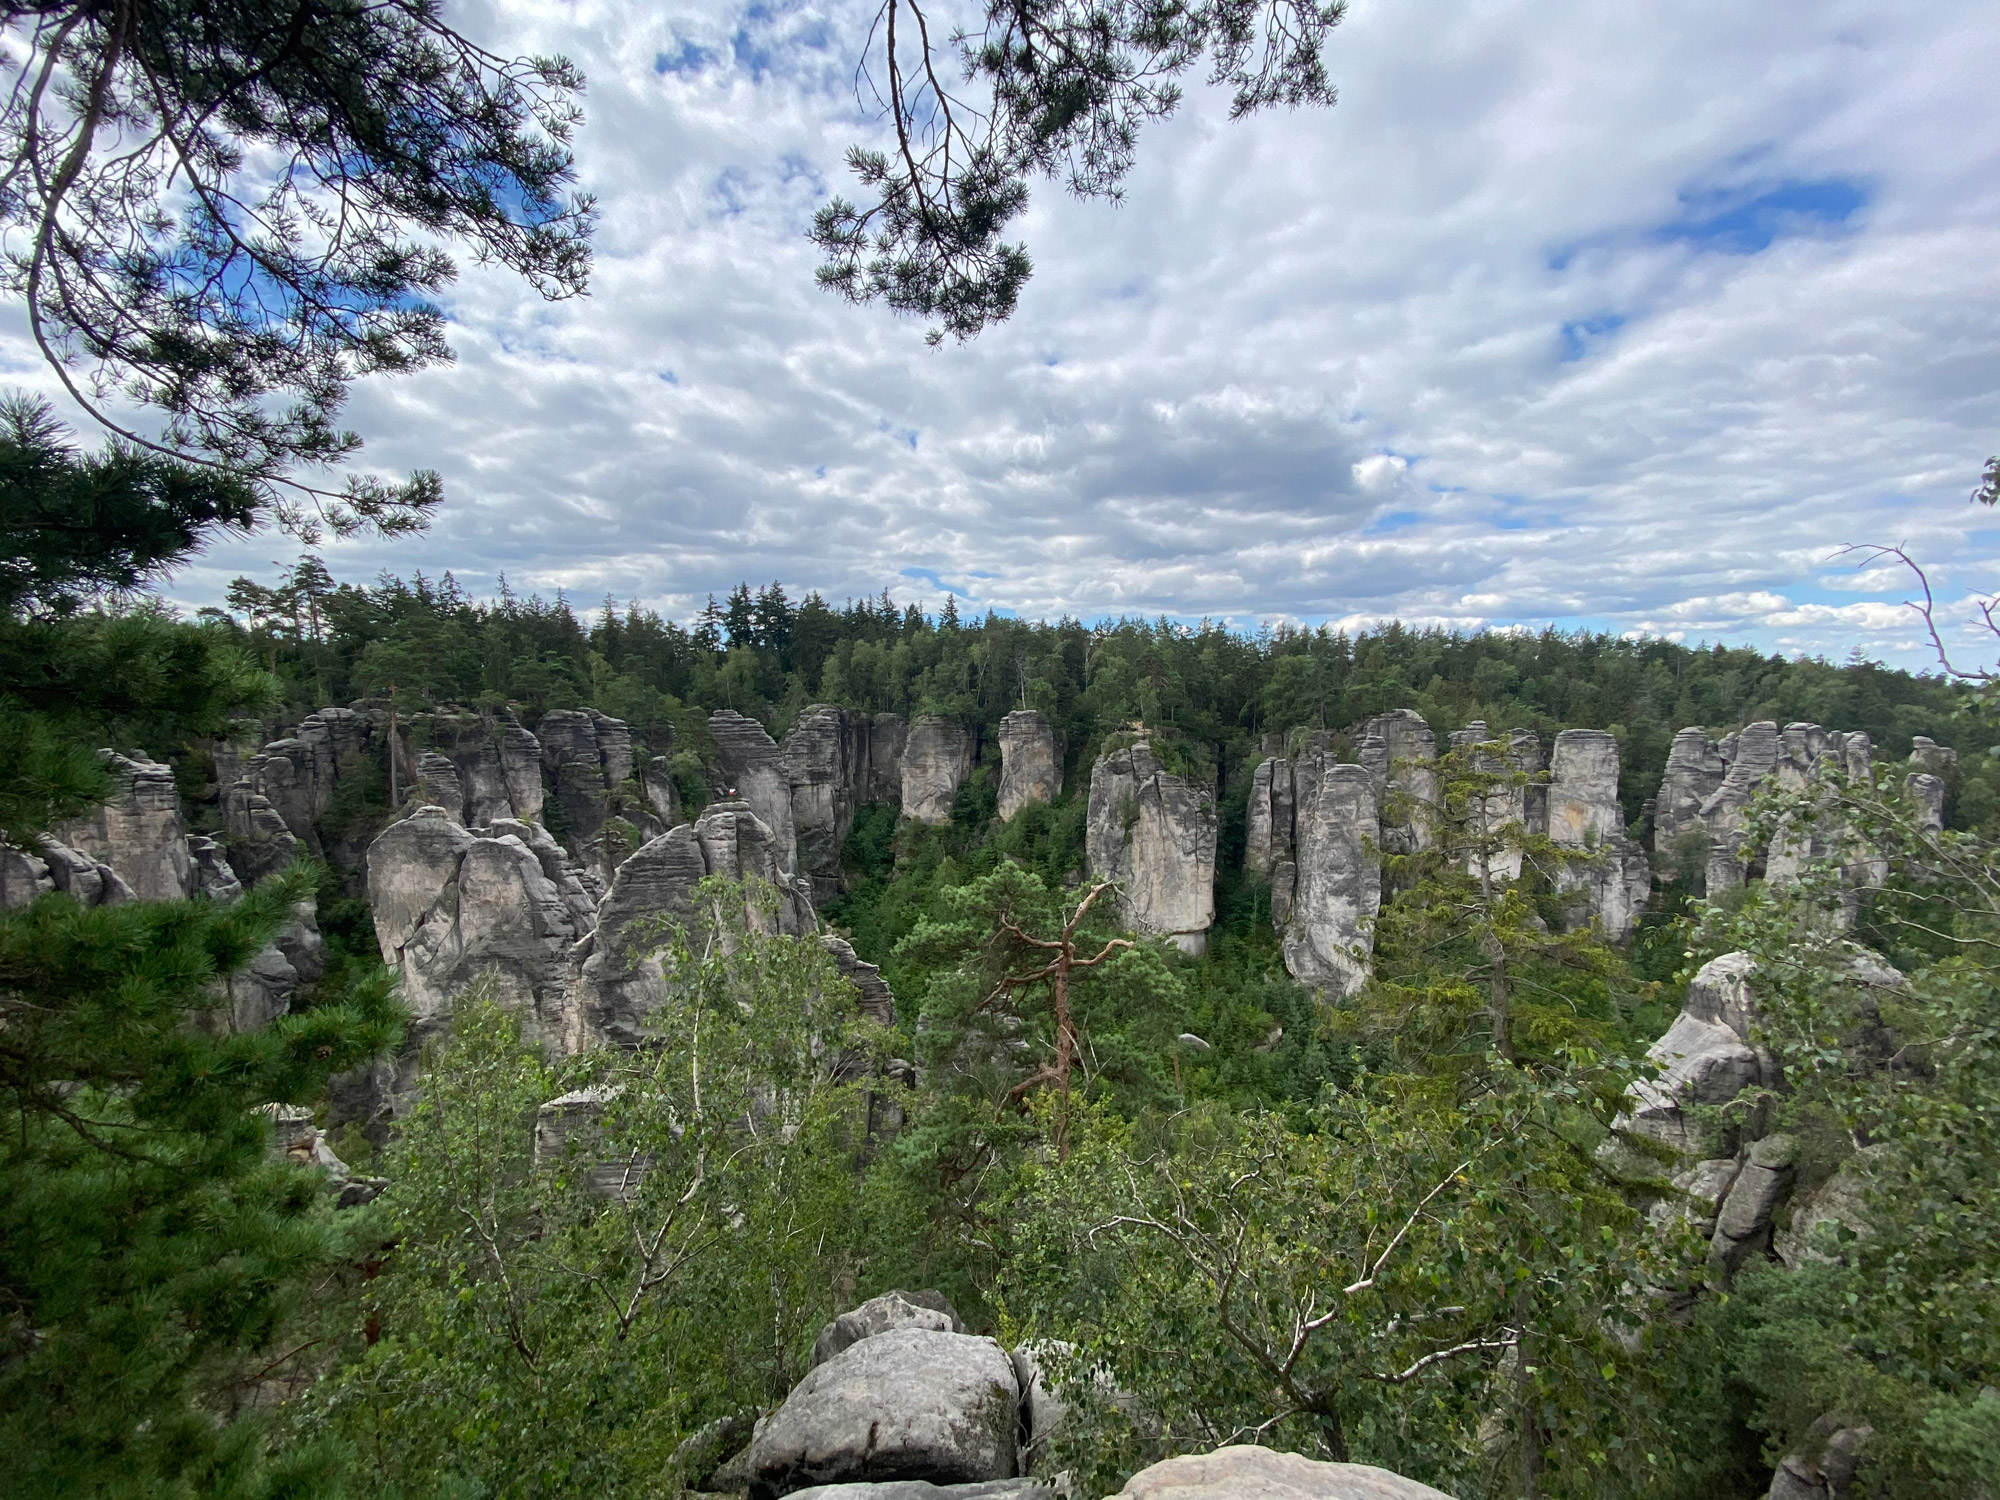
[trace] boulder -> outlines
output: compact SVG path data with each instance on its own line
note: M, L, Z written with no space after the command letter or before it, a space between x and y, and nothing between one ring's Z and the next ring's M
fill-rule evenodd
M1854 1481L1862 1460L1864 1447L1874 1435L1871 1426L1842 1427L1832 1415L1820 1418L1808 1431L1809 1449L1789 1454L1778 1464L1766 1500L1847 1500L1854 1494Z
M1052 803L1061 792L1061 762L1052 725L1040 711L1022 709L1007 714L999 724L1002 772L996 813L1002 822L1009 821L1024 807L1033 802Z
M926 714L911 722L901 762L901 808L904 815L926 824L941 825L950 822L954 797L972 768L973 740L968 728L957 720Z
M665 981L658 955L668 924L693 922L695 887L708 876L761 880L778 892L777 911L768 914L752 900L745 910L752 927L796 935L811 932L818 922L801 882L779 867L776 838L745 802L728 800L711 804L695 824L683 824L647 842L619 866L596 914L594 928L575 949L580 963L575 985L575 1045L636 1045L645 1034L645 1017L665 999Z
M166 765L106 750L99 752L111 780L111 796L86 816L57 827L56 836L66 846L115 871L138 899L158 901L183 899L193 891L192 870L173 770Z
M914 1327L955 1334L963 1332L963 1326L947 1298L933 1289L911 1293L898 1290L879 1295L836 1317L821 1330L813 1349L809 1367L817 1367L861 1341L899 1328Z
M54 891L55 885L47 861L0 842L0 909L22 909L41 896Z
M959 1484L936 1484L922 1480L914 1480L815 1486L793 1492L793 1500L1055 1500L1056 1491L1048 1485L1035 1479L1020 1478Z
M1128 747L1106 752L1093 767L1086 814L1086 851L1090 869L1097 877L1119 882L1122 920L1141 934L1169 937L1185 952L1196 956L1205 949L1208 929L1213 922L1217 816L1212 793L1164 770L1148 741L1140 739Z
M810 1370L754 1439L746 1456L753 1497L780 1497L811 1486L920 1479L943 1485L1010 1479L1017 1475L1018 1390L1011 1360L994 1340L907 1325L865 1338Z
M1770 1250L1773 1214L1789 1194L1793 1179L1797 1144L1789 1135L1771 1135L1755 1142L1748 1149L1747 1158L1722 1201L1711 1242L1710 1267L1725 1281L1751 1257Z
M732 710L718 710L709 716L708 727L717 747L717 757L728 784L726 800L742 801L767 830L774 843L778 867L789 875L797 869L798 860L790 778L779 747L760 723Z
M1309 751L1295 763L1294 880L1282 930L1284 963L1297 981L1344 998L1357 992L1365 978L1381 890L1375 777L1363 766L1333 763L1329 751Z
M1371 1465L1314 1461L1302 1456L1249 1445L1231 1445L1205 1455L1184 1455L1155 1464L1129 1477L1116 1500L1450 1500L1443 1492Z

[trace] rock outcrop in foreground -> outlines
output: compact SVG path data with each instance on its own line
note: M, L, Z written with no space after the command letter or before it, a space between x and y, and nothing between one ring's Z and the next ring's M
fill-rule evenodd
M1214 917L1217 817L1213 793L1165 770L1147 740L1102 755L1093 768L1087 805L1086 854L1093 876L1119 882L1122 919L1141 934L1166 937L1191 956L1203 952Z
M1450 1500L1442 1491L1370 1465L1313 1461L1300 1455L1247 1445L1232 1445L1204 1455L1186 1455L1165 1460L1130 1476L1116 1500Z

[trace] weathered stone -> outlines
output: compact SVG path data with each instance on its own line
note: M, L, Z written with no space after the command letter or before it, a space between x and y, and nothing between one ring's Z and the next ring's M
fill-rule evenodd
M247 777L223 788L220 801L230 864L240 880L250 885L292 864L306 849L268 798Z
M1439 791L1435 762L1435 739L1424 718L1413 709L1400 709L1368 719L1360 728L1356 751L1358 761L1375 776L1378 805L1382 810L1382 846L1387 852L1410 853L1430 847L1434 836L1428 810L1436 805Z
M1809 1448L1786 1456L1777 1466L1766 1500L1850 1500L1865 1446L1873 1437L1871 1426L1842 1427L1832 1415L1820 1418L1808 1431Z
M1560 848L1591 856L1563 866L1557 873L1557 889L1581 891L1588 914L1598 920L1608 940L1621 943L1633 933L1650 897L1651 874L1643 853L1626 835L1618 793L1619 755L1616 739L1606 731L1571 729L1557 735L1551 762L1547 803L1548 837Z
M791 782L780 748L760 723L732 710L719 710L711 714L707 723L728 785L728 797L745 803L774 839L779 867L789 875L798 865Z
M942 1485L1014 1478L1017 1467L1018 1392L1011 1360L992 1339L905 1326L864 1339L809 1371L753 1440L747 1457L753 1497L776 1497L817 1485L923 1479Z
M1683 1007L1670 1028L1648 1051L1647 1059L1662 1070L1656 1078L1639 1080L1630 1087L1628 1109L1618 1128L1647 1136L1690 1158L1701 1154L1703 1147L1688 1111L1696 1107L1726 1104L1752 1085L1772 1085L1778 1081L1775 1063L1750 1042L1756 1013L1747 981L1755 966L1746 953L1728 953L1706 963L1690 983Z
M878 966L860 959L847 939L833 934L821 934L819 941L832 957L841 974L854 984L859 994L859 1009L863 1015L883 1026L894 1026L896 1017L895 999Z
M1920 769L1935 775L1943 775L1958 762L1958 752L1954 749L1940 745L1927 736L1918 735L1912 738L1911 762Z
M258 1029L290 1011L298 991L319 981L326 969L326 946L316 921L316 905L310 897L296 905L292 916L271 944L257 954L246 969L221 981L227 1004L225 1029L237 1033Z
M1011 712L1001 719L998 732L1003 765L996 813L1002 822L1011 821L1020 809L1033 802L1052 803L1061 793L1061 764L1053 728L1042 712L1024 709Z
M858 807L870 803L900 804L902 752L908 729L896 715L874 715L825 704L809 706L786 735L780 750L783 774L788 785L799 873L812 877L817 897L831 898L841 887L841 855Z
M1091 871L1100 878L1119 882L1122 919L1138 933L1170 937L1185 953L1202 953L1213 918L1217 817L1212 793L1164 770L1147 740L1102 755L1093 768L1086 813L1086 852Z
M47 861L0 842L0 909L18 909L26 907L41 896L56 889Z
M417 784L413 795L418 805L435 805L441 807L456 821L467 821L466 796L458 768L453 761L433 750L425 750L419 755L417 763ZM473 817L472 822L484 821Z
M1675 1174L1670 1181L1674 1194L1656 1202L1649 1211L1649 1217L1655 1224L1664 1224L1676 1215L1686 1218L1703 1239L1712 1237L1721 1205L1740 1170L1741 1164L1734 1156L1702 1160Z
M576 1046L604 1043L633 1046L643 1038L646 1018L665 999L665 982L657 954L668 923L693 924L695 887L711 874L739 881L755 878L777 890L776 913L766 913L753 898L746 903L745 917L755 929L798 935L812 931L817 920L800 881L779 868L773 832L741 800L713 803L694 825L681 825L649 841L617 868L611 887L598 907L595 929L576 950L581 963L575 988Z
M792 1500L1055 1500L1056 1492L1050 1485L1034 1479L1018 1478L959 1484L936 1484L923 1480L912 1480L815 1486L792 1492Z
M950 822L954 797L972 768L973 738L964 724L957 720L926 714L911 722L902 758L901 807L904 815L926 824L940 825Z
M1706 875L1706 890L1711 896L1743 883L1745 876L1742 818L1762 782L1776 773L1780 744L1777 726L1768 720L1749 725L1736 736L1734 750L1722 783L1702 806L1700 818L1710 837L1711 849Z
M1277 865L1290 858L1293 822L1291 762L1286 757L1279 756L1263 759L1253 772L1247 812L1245 867L1251 874L1271 880Z
M1774 1230L1772 1251L1789 1269L1810 1262L1831 1263L1838 1259L1843 1237L1866 1238L1872 1231L1867 1212L1868 1171L1881 1153L1880 1146L1870 1146L1844 1159L1835 1174L1810 1193L1793 1200L1788 1227Z
M1917 825L1926 831L1937 832L1943 828L1946 784L1939 776L1926 773L1913 773L1905 778L1905 786L1917 810Z
M1790 1192L1797 1144L1787 1135L1772 1135L1750 1145L1746 1160L1722 1203L1711 1242L1710 1266L1726 1279L1753 1256L1770 1248L1772 1215Z
M111 780L111 796L87 815L60 826L55 834L63 844L115 870L139 900L182 900L192 891L192 873L173 770L164 764L125 756L108 749L99 752Z
M631 734L624 722L592 710L551 710L540 720L536 736L569 851L580 865L612 864L615 850L601 838L611 818L639 809L627 807L626 791L635 774Z
M115 869L46 835L40 841L40 855L55 890L67 895L81 905L111 905L138 899Z
M1443 1492L1372 1465L1313 1461L1302 1456L1249 1445L1231 1445L1205 1455L1184 1455L1155 1464L1129 1477L1116 1500L1450 1500Z
M1718 746L1699 726L1680 729L1672 742L1659 794L1655 800L1653 848L1657 854L1668 854L1677 838L1692 831L1707 836L1701 816L1703 806L1720 787L1727 771Z
M885 1293L841 1314L824 1326L814 1345L809 1367L817 1367L863 1340L902 1328L923 1328L952 1334L963 1333L963 1327L948 1299L934 1289L910 1293L899 1290Z
M495 1002L521 1016L525 1037L558 1052L570 1050L571 1032L567 994L569 949L579 936L575 915L557 884L548 878L536 853L519 836L480 837L450 819L442 809L424 806L379 834L367 853L368 891L384 962L401 970L404 1000L413 1014L412 1043L419 1043L446 1023L454 998L481 978L489 982Z
M1362 766L1333 763L1329 752L1310 751L1294 764L1296 873L1282 934L1285 968L1300 982L1342 997L1356 993L1364 980L1381 898L1380 861L1374 844L1379 837L1375 778Z
M1047 1339L1027 1342L1010 1351L1021 1402L1020 1470L1030 1474L1040 1471L1048 1461L1051 1441L1069 1414L1068 1404L1055 1394L1043 1363L1050 1355L1073 1356L1075 1347Z
M190 835L186 841L191 869L191 894L226 904L241 897L243 888L223 846L215 839L199 835Z

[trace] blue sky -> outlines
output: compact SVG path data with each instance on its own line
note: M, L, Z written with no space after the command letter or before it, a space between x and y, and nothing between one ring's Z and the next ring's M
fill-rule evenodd
M2000 117L1989 107L2000 33L1985 0L1886 6L1826 0L1613 7L1581 0L1357 0L1328 52L1338 107L1228 124L1223 101L1195 86L1178 118L1147 131L1124 205L1076 204L1040 186L1023 229L1038 268L1013 322L968 345L927 348L921 326L818 293L804 231L815 205L847 187L843 151L880 131L851 94L867 4L534 2L452 6L462 27L499 48L569 53L591 78L578 156L604 220L593 296L550 308L498 273L468 267L452 298L457 366L359 390L350 414L383 469L440 468L448 509L425 539L329 547L336 574L451 567L465 584L636 598L682 618L738 580L996 607L1011 612L1510 625L1572 624L1920 663L1900 578L1835 556L1844 543L1901 542L1930 563L1948 601L2000 585L2000 523L1964 499L2000 436ZM270 537L214 555L173 588L192 603L287 553Z

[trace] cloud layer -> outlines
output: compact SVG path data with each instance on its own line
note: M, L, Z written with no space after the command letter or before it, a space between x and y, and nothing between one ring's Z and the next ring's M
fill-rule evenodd
M1884 7L1832 0L1613 7L1576 0L1358 0L1329 57L1343 97L1335 110L1227 124L1221 101L1195 88L1179 118L1148 131L1127 201L1115 209L1040 190L1023 229L1039 268L1012 323L967 346L925 347L920 327L818 293L804 228L816 203L846 187L842 151L875 130L851 92L866 3L511 3L454 10L466 31L503 47L568 52L592 79L580 162L605 211L594 294L550 308L498 275L469 269L454 298L456 367L360 391L352 408L375 465L442 469L449 509L423 541L329 548L337 574L451 567L463 583L643 600L682 618L740 578L843 596L880 591L1023 613L1595 626L1921 663L1898 574L1832 557L1844 542L1905 542L1950 600L1996 583L2000 521L1963 498L2000 435L2000 127L1988 103L2000 36L1981 0ZM173 590L193 602L283 553L271 537L212 556Z

